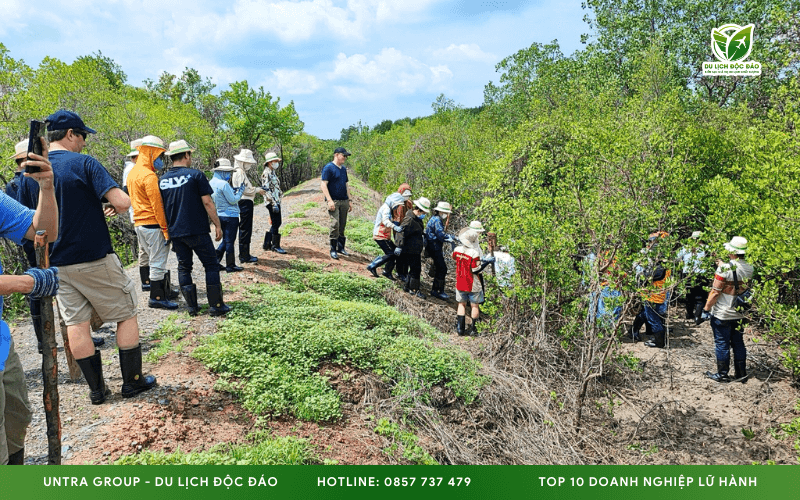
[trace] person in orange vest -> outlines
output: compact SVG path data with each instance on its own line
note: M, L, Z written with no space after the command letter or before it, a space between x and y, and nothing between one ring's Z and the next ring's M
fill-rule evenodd
M643 303L643 308L635 318L632 333L634 340L638 337L638 332L642 325L646 323L649 330L654 337L646 342L644 346L662 348L666 346L665 329L665 321L667 316L669 297L667 282L671 275L671 270L667 269L659 259L650 261L646 266L639 266L636 271L640 278L648 284L641 292ZM668 233L662 231L649 235L646 252L652 252L659 240L666 237Z

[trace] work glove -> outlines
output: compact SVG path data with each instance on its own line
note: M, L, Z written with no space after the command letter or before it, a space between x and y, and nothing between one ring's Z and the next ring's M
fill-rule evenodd
M481 262L485 264L490 264L495 262L496 260L497 259L493 256L485 256L481 258Z
M400 256L402 252L402 248L400 247L396 247L394 251L394 253L396 256Z
M58 270L57 266L45 269L31 268L24 273L34 278L34 283L33 290L29 293L29 297L36 298L55 296L59 287Z
M278 204L274 204L272 208L272 212L278 214L276 213L280 213L280 205Z
M456 241L453 235L447 234L444 239L444 242L451 243L455 243Z
M395 232L403 232L404 228L403 226L395 224L393 228Z
M711 316L710 311L703 310L701 316L701 321L703 321L710 320Z

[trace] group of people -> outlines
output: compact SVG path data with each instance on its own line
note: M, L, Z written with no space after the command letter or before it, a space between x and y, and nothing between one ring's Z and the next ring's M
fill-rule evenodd
M428 198L420 197L412 201L413 194L409 185L405 183L399 186L398 190L387 197L375 216L373 238L383 253L368 264L367 269L375 278L379 278L378 269L383 266L382 276L392 280L400 280L404 285L404 291L420 298L426 298L421 289L422 255L424 251L433 260L430 273L432 279L431 296L441 300L449 300L449 296L444 291L448 269L444 254L445 243L451 244L451 256L455 262L456 274L456 301L458 302L456 331L460 336L474 332L474 324L479 318L481 304L485 301L483 275L484 268L496 260L491 256L483 255L478 238L484 231L481 221L473 221L457 235L446 232L453 206L442 200L433 209ZM466 303L471 304L471 322L469 330L466 325ZM433 215L425 225L424 220L432 211ZM392 274L396 268L397 278Z
M695 231L673 259L655 258L657 244L669 234L662 232L651 233L642 251L643 259L635 265L635 273L642 286L640 293L641 306L628 332L634 342L641 340L640 331L643 325L652 338L645 342L647 347L662 348L666 345L665 323L673 290L672 267L680 268L680 276L685 282L686 320L693 320L696 326L708 319L714 336L717 371L704 373L710 379L719 382L739 381L745 382L747 378L746 353L743 337L746 315L747 299L755 269L746 259L748 243L745 237L735 236L724 246L729 255L727 260L717 259L713 279L710 279L705 264L709 256L700 231ZM601 281L595 316L600 324L610 325L620 320L622 309L622 293L614 286L615 274L619 272L615 260L599 259L592 254L586 259L600 266ZM734 373L730 375L731 350L733 351Z

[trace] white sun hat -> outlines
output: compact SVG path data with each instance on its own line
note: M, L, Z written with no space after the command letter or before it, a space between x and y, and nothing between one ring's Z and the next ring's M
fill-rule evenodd
M231 164L230 160L223 158L216 159L214 171L227 172L233 171L234 169Z
M29 139L25 139L19 142L15 146L15 154L8 158L10 159L22 159L27 157L27 152Z
M436 211L443 212L448 214L452 212L452 208L450 204L446 202L442 201L440 201L434 209Z
M743 237L739 236L734 236L729 243L724 244L725 249L732 254L741 255L746 254L748 243L747 239Z
M234 159L239 161L243 163L248 163L255 164L256 161L251 150L247 149L242 149L239 154L235 155Z
M421 197L414 201L414 205L415 205L421 210L426 213L430 212L430 200L424 197Z
M188 152L194 152L196 149L191 148L185 140L182 139L177 141L171 142L168 149L165 154L166 156L170 156L181 153Z

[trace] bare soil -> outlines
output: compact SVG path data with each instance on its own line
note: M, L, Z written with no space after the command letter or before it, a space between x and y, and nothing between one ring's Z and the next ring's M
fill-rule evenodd
M716 384L701 375L707 370L714 371L713 340L708 324L697 327L681 319L672 319L670 349L649 349L641 343L624 343L621 350L640 358L640 372L625 373L627 389L617 389L612 376L606 383L610 400L615 401L611 414L600 423L617 436L617 450L596 462L710 464L774 460L779 463L797 463L791 442L773 439L767 431L798 416L795 406L800 394L780 364L777 346L764 343L754 330L746 334L750 380L746 383ZM190 355L199 337L215 334L217 319L204 312L195 318L183 318L186 332L182 352L172 352L155 363L145 363L144 371L158 377L158 387L128 400L120 397L121 378L113 325L107 323L96 333L107 341L101 349L106 381L114 395L103 405L91 406L85 381L69 381L62 350L59 346L59 382L63 464L107 463L140 450L203 450L224 442L242 442L255 425L255 416L244 410L230 394L214 390L215 376ZM377 378L349 367L326 364L320 370L342 397L344 416L339 422L317 424L282 417L268 423L275 435L306 437L317 445L319 457L343 464L390 464L398 461L381 450L390 443L375 433L374 402L390 396ZM255 207L252 253L260 259L237 274L221 273L226 302L240 300L242 285L281 282L280 270L288 267L290 260L300 258L333 269L369 275L365 267L374 255L357 255L331 260L326 235L300 227L282 237L282 246L289 254L281 255L260 249L264 233L269 227L269 215L263 204ZM44 464L48 458L42 398L41 359L29 321L11 329L25 369L34 416L26 442L26 464ZM455 335L455 301L413 298L397 289L386 296L397 309L426 319L479 359L485 357L491 337L459 337ZM300 219L287 217L302 210L309 219L327 229L328 217L316 178L296 187L283 201L283 225ZM443 418L465 429L478 425L485 430L493 425L481 408L463 408L446 389L437 389L431 397ZM143 350L147 352L157 341L146 340L172 312L147 308L147 293L139 292L139 319ZM445 439L423 434L420 444L436 457L448 456ZM194 274L201 306L206 300L201 263L195 259ZM516 462L498 448L489 463ZM374 214L357 205L349 216L372 219ZM140 282L136 266L127 270L136 283ZM741 429L752 429L756 437L748 441ZM381 202L377 193L370 193L373 206ZM176 275L176 259L171 255L170 267ZM317 202L317 208L298 208L310 202ZM448 274L448 289L453 293L452 273ZM488 374L500 373L487 364ZM178 312L186 311L181 297Z

